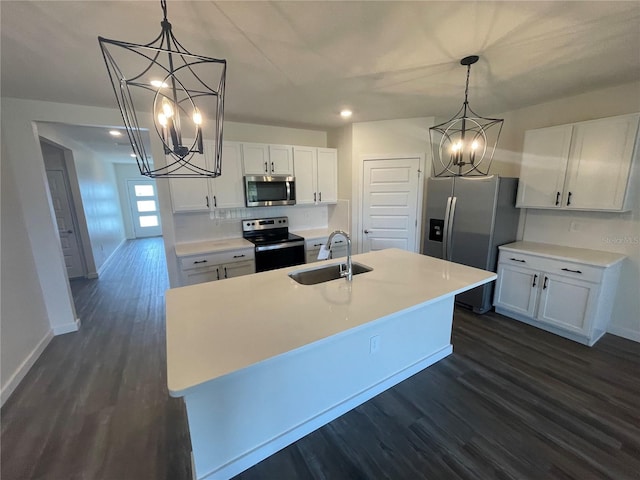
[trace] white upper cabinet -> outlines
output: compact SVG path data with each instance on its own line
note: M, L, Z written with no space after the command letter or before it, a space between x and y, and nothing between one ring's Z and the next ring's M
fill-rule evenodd
M222 162L222 176L215 178L204 177L200 178L169 178L172 205L174 213L191 212L205 212L218 208L238 208L244 206L243 179L240 144L235 142L225 142L223 143ZM190 163L212 170L215 156L215 141L204 141L204 154L194 154Z
M212 184L211 192L213 195L213 208L240 208L245 206L243 178L243 171L241 149L240 143L234 142L223 142L222 161L222 175L211 180ZM215 143L211 142L211 148L212 156L216 154L213 149Z
M273 175L293 175L294 168L293 165L293 147L288 145L269 145L269 153L270 173Z
M336 203L338 198L337 177L337 150L328 148L318 148L317 159L317 177L318 203Z
M295 168L297 204L324 204L337 202L337 150L328 148L302 147L293 147Z
M630 210L632 190L628 185L635 153L639 114L634 114L560 126L526 131L523 158L516 206L524 208L551 208L571 210L613 211Z
M242 143L242 152L244 167L244 174L249 175L263 175L267 176L274 175L293 175L293 169L292 146L283 145L274 145L247 143Z

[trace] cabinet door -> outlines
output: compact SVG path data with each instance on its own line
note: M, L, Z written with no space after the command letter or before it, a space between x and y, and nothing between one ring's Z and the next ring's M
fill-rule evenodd
M337 150L333 149L318 148L317 159L317 179L318 203L336 203L338 198L337 177L337 171L338 167L337 160Z
M169 178L169 184L173 213L187 212L209 211L209 187L208 178L203 177L201 178ZM207 168L207 162L204 154L194 154L190 162L202 168ZM182 167L176 172L184 171L188 171Z
M220 274L220 267L215 265L206 267L191 269L182 271L182 286L192 285L205 282L216 281L222 278Z
M573 125L563 125L559 126L526 131L516 206L523 208L557 208L562 206L563 191Z
M589 326L588 322L590 311L595 285L584 281L552 274L543 274L542 287L539 304L537 319L543 322L551 324L577 333L588 334Z
M247 261L235 262L226 264L221 267L222 271L221 278L231 278L255 273L255 260L245 260Z
M260 144L242 143L242 152L243 170L246 175L270 175L269 154L268 145Z
M575 124L564 196L564 203L567 208L593 210L622 210L626 192L638 124L638 116L623 116Z
M494 296L494 305L499 306L532 318L535 316L536 301L538 296L539 288L541 280L541 275L538 271L510 265L499 264L497 273L496 288Z
M241 148L239 143L231 142L224 142L222 154L222 176L212 179L213 207L218 208L240 208L245 206L244 195L243 174Z
M294 169L296 185L296 204L313 204L317 202L316 163L316 155L317 149L313 147L299 147L297 146L293 148L294 162Z
M269 145L269 165L271 174L276 175L293 175L293 170L292 147L283 145Z
M335 240L331 249L331 259L345 258L347 255L347 248L346 241Z

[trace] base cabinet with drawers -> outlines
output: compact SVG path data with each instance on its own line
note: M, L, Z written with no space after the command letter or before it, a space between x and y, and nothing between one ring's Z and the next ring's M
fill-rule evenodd
M310 263L317 262L321 246L326 244L328 237L318 238L306 239L305 241L306 263ZM336 237L332 243L330 258L334 259L339 258L347 257L347 242L342 238Z
M254 248L245 248L247 249L232 250L179 257L180 266L181 280L181 286L193 285L198 283L221 280L234 277L255 273L255 255Z
M605 333L610 320L620 269L624 255L605 252L529 242L517 242L500 247L494 303L496 312L557 334L581 343L591 346Z

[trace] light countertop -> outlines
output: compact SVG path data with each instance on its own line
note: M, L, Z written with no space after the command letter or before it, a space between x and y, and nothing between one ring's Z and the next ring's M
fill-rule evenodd
M303 265L168 290L166 296L167 352L168 387L172 396L182 396L192 387L274 357L407 309L426 304L496 279L493 273L398 249L388 249L354 256L353 261L372 267L373 271L354 276L351 283L341 279L314 285L300 285L288 276L289 272L316 268L321 265L339 263L335 260Z
M231 238L229 239L176 244L175 247L176 255L180 257L192 255L197 255L207 253L212 253L229 250L234 250L246 248L253 249L255 245L243 238Z
M500 246L500 250L518 251L535 255L541 255L561 260L570 261L603 267L608 267L623 260L626 256L621 254L610 252L580 248L571 247L542 243L520 241Z

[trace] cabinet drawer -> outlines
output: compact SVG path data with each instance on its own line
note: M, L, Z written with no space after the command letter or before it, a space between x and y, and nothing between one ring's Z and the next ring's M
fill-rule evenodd
M211 265L215 265L246 260L253 260L255 257L255 253L253 248L246 248L248 249L226 251L199 255L194 255L180 258L180 265L182 271Z
M539 270L547 273L565 276L591 282L598 283L602 280L603 269L595 266L574 262L542 257L514 251L501 250L499 256L499 263L503 265L514 265Z

